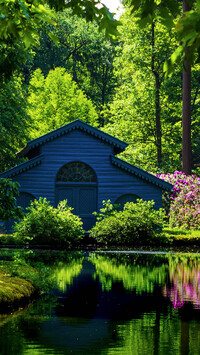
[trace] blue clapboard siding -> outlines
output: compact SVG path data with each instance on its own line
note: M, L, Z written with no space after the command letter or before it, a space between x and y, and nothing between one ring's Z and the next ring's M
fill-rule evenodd
M20 189L25 192L30 193L36 198L45 197L55 206L55 185L57 172L65 164L72 161L80 161L90 165L97 175L97 196L98 208L102 207L102 201L109 198L113 203L122 195L129 193L136 194L145 200L149 200L153 199L157 208L161 207L161 189L158 187L125 171L111 163L111 155L113 155L113 146L96 138L85 132L79 130L75 130L42 145L40 153L45 155L41 164L17 176L13 179L19 182L21 186Z

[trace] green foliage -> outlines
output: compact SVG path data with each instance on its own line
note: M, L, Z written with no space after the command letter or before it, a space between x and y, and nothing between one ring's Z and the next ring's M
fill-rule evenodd
M141 31L137 24L137 20L131 15L130 10L126 10L121 19L122 25L120 28L120 41L119 45L116 49L116 57L114 63L116 79L118 85L114 99L110 104L110 111L104 112L108 122L103 129L108 133L112 134L129 143L129 147L121 155L122 158L133 164L138 165L146 170L157 171L158 167L158 152L159 124L160 122L161 146L161 157L162 163L160 167L163 170L171 171L180 167L181 137L181 70L177 70L173 77L164 81L163 64L168 54L172 53L176 43L173 33L167 31L165 27L157 21L154 26L154 30L150 25Z
M100 221L106 217L111 216L115 210L116 212L120 206L120 204L111 204L111 200L107 199L109 200L103 200L102 202L103 206L104 207L100 209L99 212L95 212L93 213L96 217L97 221Z
M4 245L11 246L16 245L14 246L19 245L17 246L22 245L25 243L23 239L12 234L0 234L0 245Z
M117 34L117 27L119 23L113 17L105 6L98 7L101 1L75 0L70 0L66 2L62 0L33 0L30 2L26 0L0 0L0 39L4 41L8 39L16 41L23 41L26 47L37 44L38 36L38 28L43 28L43 23L46 23L56 25L55 21L56 17L55 12L48 7L48 5L53 9L59 11L66 7L68 8L72 8L73 13L81 17L85 17L88 22L93 20L97 22L100 30L104 30L107 36L114 38ZM55 40L57 39L50 31L48 35Z
M72 213L72 208L68 206L66 200L60 202L57 208L50 207L50 202L45 199L47 198L41 198L38 200L31 201L31 205L26 209L29 211L20 222L15 224L14 228L16 237L22 238L23 239L31 244L35 244L54 245L61 246L70 247L78 242L82 238L83 234L82 223L80 218Z
M72 10L68 9L57 14L57 26L49 25L45 25L46 31L40 30L40 44L33 48L34 55L30 57L26 64L23 66L23 70L26 75L26 82L29 82L30 76L36 69L40 68L45 77L48 75L49 71L57 67L63 67L70 73L80 89L84 91L87 97L91 100L98 110L99 114L103 106L107 104L113 93L114 84L113 67L113 63L115 52L115 45L110 40L106 39L104 33L99 32L97 24L93 22L87 23L85 18L81 18L72 14ZM46 32L51 32L58 38L59 43L55 43Z
M97 115L91 101L87 99L84 93L77 86L75 82L73 82L71 75L67 73L64 68L56 68L55 70L51 70L46 78L45 78L40 69L36 70L30 82L29 90L28 105L27 111L35 125L30 129L30 137L35 138L72 121L76 119L80 119L93 125L93 126L97 125Z
M31 2L24 0L0 0L0 38L4 41L8 39L12 40L21 41L28 47L33 44L37 43L38 34L37 32L37 28L42 26L42 21L57 24L52 20L53 14L51 10L44 6L45 2L42 0L32 0Z
M112 37L110 38L115 39L118 33L117 27L120 23L120 22L114 19L112 15L109 11L107 7L100 1L99 0L95 1L91 0L75 0L77 1L72 0L68 0L66 6L67 8L71 8L73 12L73 14L75 14L81 17L85 17L87 21L96 21L98 24L100 30L104 30L107 37Z
M1 178L0 181L0 219L4 222L14 218L20 218L24 215L23 214L22 208L16 205L16 196L19 194L18 189L19 185L17 182L13 182L9 179Z
M182 2L167 0L162 1L160 0L130 0L128 5L132 5L132 12L136 14L140 25L143 29L148 24L155 22L155 20L159 20L168 30L172 30L177 34L178 46L165 64L165 71L169 74L173 73L175 63L181 62L183 65L186 58L190 60L191 63L195 63L197 56L199 57L200 37L199 27L200 5L199 0L188 0L187 2L190 7L188 7L188 11L185 12L184 17L180 16L182 11L181 5ZM186 55L186 48L188 48L188 51Z
M174 228L165 227L163 230L162 237L163 235L163 240L165 239L166 244L174 246L189 246L193 247L200 246L200 231L198 230L186 230Z
M0 303L11 304L17 302L23 301L25 298L29 299L35 292L36 294L36 289L29 280L24 280L20 278L15 277L11 277L5 276L0 274Z
M130 245L147 244L151 242L159 231L161 230L163 221L163 217L164 215L162 210L157 211L153 209L154 203L153 201L144 201L138 199L137 203L129 202L124 205L123 211L115 211L113 208L112 212L110 206L110 214L109 214L99 221L97 221L95 226L90 230L90 237L92 237L99 243L111 245Z
M138 16L138 22L142 28L145 25L150 23L158 17L162 23L168 27L169 30L173 25L173 18L179 14L179 6L178 2L169 0L128 0L127 2L131 7L132 5L132 13L137 12Z
M28 123L29 119L27 115L25 109L26 101L26 95L20 78L13 77L11 80L1 86L0 91L0 152L1 150L0 159L0 171L3 171L12 167L21 161L17 159L15 155L16 151L20 150L25 144L27 136Z
M19 43L13 43L12 41L6 40L8 41L1 42L0 45L0 79L1 83L7 81L11 79L16 70L19 70L22 64L23 63L27 60L28 54L24 47L24 46L21 42Z

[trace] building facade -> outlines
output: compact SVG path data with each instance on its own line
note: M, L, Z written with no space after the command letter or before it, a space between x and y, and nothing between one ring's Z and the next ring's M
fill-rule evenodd
M134 201L138 198L145 200L154 200L156 210L162 206L162 191L165 190L171 191L172 186L168 183L143 170L120 159L114 156L126 149L128 144L85 123L79 120L76 120L68 124L29 142L21 151L17 153L20 157L28 158L27 161L19 165L0 174L0 177L10 178L14 181L18 181L20 185L20 195L18 199L18 204L24 208L28 206L31 200L41 197L46 197L53 206L57 206L58 202L67 198L69 204L74 208L74 213L80 216L83 220L85 230L88 230L95 222L95 218L92 213L99 210L102 206L102 201L108 199L113 203L119 203L122 205L128 201Z

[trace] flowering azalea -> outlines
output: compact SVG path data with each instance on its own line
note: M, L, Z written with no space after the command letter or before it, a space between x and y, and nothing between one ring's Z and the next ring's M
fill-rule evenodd
M174 185L171 194L169 216L170 223L172 227L180 227L184 229L200 229L200 178L195 175L189 176L182 172L176 171L172 174L156 174L160 178Z

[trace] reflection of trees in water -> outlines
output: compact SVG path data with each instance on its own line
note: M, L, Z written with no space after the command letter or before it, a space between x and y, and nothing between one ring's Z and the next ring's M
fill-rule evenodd
M12 319L0 328L0 355L10 355L67 354L73 353L77 355L82 354L130 355L153 354L157 355L176 354L187 354L198 355L200 347L200 322L196 319L188 316L188 320L183 320L182 313L171 307L170 302L162 296L162 288L166 283L169 287L169 277L173 285L192 285L196 290L199 278L199 258L183 258L171 255L158 256L134 255L91 254L88 260L83 258L83 253L71 258L69 253L66 259L60 258L58 253L58 258L51 259L52 274L57 275L58 285L66 294L67 307L72 312L72 302L78 314L72 317L66 312L65 316L55 317L56 300L52 299L51 294L45 299L39 300L27 313ZM116 297L116 304L118 304L118 296L122 296L126 300L132 301L127 306L131 318L127 319L95 317L95 313L101 307L106 306L110 309L114 303L112 296ZM81 318L78 308L82 308L83 316L88 318ZM89 304L92 311L91 319L88 308ZM70 287L65 290L64 282ZM150 291L154 292L152 296L148 295ZM109 304L106 295L111 298ZM133 293L133 299L129 298Z
M165 261L165 258L160 256L151 256L151 261L148 256L143 255L142 259L137 256L132 257L128 253L124 258L124 254L121 258L119 256L115 256L105 255L104 256L91 254L90 258L89 260L95 265L96 271L94 277L98 276L99 280L102 285L103 290L109 291L112 289L113 283L121 281L125 289L130 291L135 290L137 294L141 294L142 292L153 293L154 289L156 285L163 285L168 275L168 265Z
M68 264L61 262L58 263L58 264L53 270L52 278L55 280L58 287L60 291L64 292L67 290L67 286L72 284L73 282L74 277L77 277L80 273L82 269L82 264L83 258L79 259L81 260L72 261Z
M169 255L169 278L170 284L165 286L163 292L165 296L169 297L173 304L173 308L179 308L183 307L185 303L191 302L196 309L200 309L200 258L198 257L182 255Z

